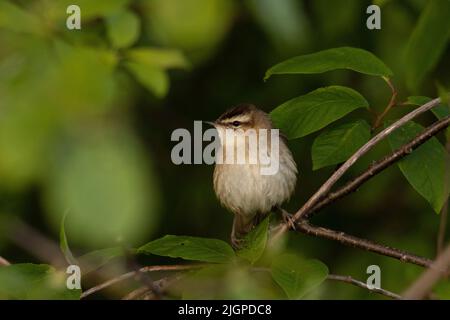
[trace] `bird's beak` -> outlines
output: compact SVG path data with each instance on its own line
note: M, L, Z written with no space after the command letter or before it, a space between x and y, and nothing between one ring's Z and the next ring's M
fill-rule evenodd
M202 122L215 127L216 123L215 125L215 122L208 121L204 121Z

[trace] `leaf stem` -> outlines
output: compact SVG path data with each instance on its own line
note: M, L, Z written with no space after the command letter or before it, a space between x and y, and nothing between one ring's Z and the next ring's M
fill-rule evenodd
M387 106L381 114L377 116L374 122L372 129L373 130L377 129L381 124L382 121L393 107L396 105L397 101L398 92L397 91L391 80L387 77L382 77L388 85L391 90L391 97L389 102Z

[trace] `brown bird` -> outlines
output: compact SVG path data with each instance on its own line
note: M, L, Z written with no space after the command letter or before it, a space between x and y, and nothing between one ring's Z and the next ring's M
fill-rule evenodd
M242 242L242 238L274 208L279 208L282 203L289 199L295 188L297 177L297 167L284 138L280 135L276 135L277 142L271 141L271 134L274 128L268 114L250 104L240 104L221 115L213 124L219 133L221 159L227 159L227 154L233 149L234 162L230 163L224 160L222 164L216 161L213 180L215 192L221 204L235 215L231 235L231 242L235 248L239 248ZM252 160L251 153L253 149L252 143L258 145L258 151L263 150L263 154L272 162L278 161L277 170L272 174L262 174L262 169L268 167L267 161L263 161L261 157ZM236 161L236 156L239 152L239 148L243 148L245 156L244 161ZM266 149L261 149L259 144L265 134L268 145ZM249 139L249 132L256 132L256 140ZM227 129L235 135L231 140L226 134ZM272 146L279 145L277 152L273 152Z

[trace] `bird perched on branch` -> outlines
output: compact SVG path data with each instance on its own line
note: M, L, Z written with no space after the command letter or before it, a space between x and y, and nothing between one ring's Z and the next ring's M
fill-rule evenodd
M221 115L216 121L212 123L219 133L221 161L217 161L217 154L213 180L215 193L222 205L234 214L234 218L231 236L231 243L236 249L241 246L243 237L257 224L265 218L272 209L279 208L282 203L289 199L294 190L297 178L297 167L290 151L286 144L285 138L278 133L278 129L274 129L268 114L250 104L240 104ZM239 161L239 154L245 154L245 161Z

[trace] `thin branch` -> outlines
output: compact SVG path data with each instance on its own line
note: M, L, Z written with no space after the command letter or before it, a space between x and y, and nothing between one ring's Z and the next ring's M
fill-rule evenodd
M397 97L398 93L390 79L388 78L383 77L383 78L386 82L390 88L392 93L390 100L387 106L383 112L378 116L376 118L374 124L372 128L373 130L379 127L381 123L381 122L389 112L396 104Z
M85 291L81 295L81 299L82 299L90 295L115 284L134 277L139 273L151 272L162 271L174 271L189 270L199 268L204 265L198 264L196 265L171 265L149 266L143 267L138 270L140 271L132 271L121 275L111 279L105 282L91 288Z
M124 296L121 300L134 300L138 299L151 300L157 299L158 297L153 290L149 289L148 286L142 286ZM181 279L182 276L180 274L176 274L176 275L169 277L162 278L153 282L157 286L160 293L164 293L171 284Z
M424 267L430 267L433 261L429 259L412 254L405 251L379 244L366 239L359 238L342 232L312 225L306 219L296 223L296 230L302 233L335 241L348 246L357 248L394 258L404 262L415 264Z
M329 192L334 185L355 162L364 155L382 140L391 134L391 133L419 115L431 109L440 103L440 98L436 98L407 114L391 125L380 132L371 139L357 151L337 170L333 174L319 189L294 215L292 220L297 221L305 217L311 209L315 207L320 200ZM274 238L277 238L289 229L288 224L282 224Z
M357 190L360 186L379 173L404 157L410 154L414 150L430 139L441 131L450 126L450 117L446 117L430 126L408 143L404 145L389 155L373 164L364 172L357 177L353 179L335 192L331 192L315 205L305 216L305 218L310 218L313 213L318 211L331 204L337 200Z
M354 285L361 288L366 289L372 292L386 296L390 298L400 300L398 299L403 299L402 296L401 296L397 294L381 288L370 287L365 283L358 280L354 279L350 276L335 275L331 274L326 278L329 280L342 282Z
M40 260L51 264L56 267L63 267L67 265L59 246L40 232L18 218L10 224L10 230L7 236L14 244L40 259Z
M418 280L414 283L405 291L403 295L405 299L417 300L425 298L430 292L433 287L438 280L446 275L447 271L450 266L450 245L448 245L444 252L438 256L438 257L424 273L420 276Z
M0 266L9 266L11 263L7 260L1 256L0 257Z
M121 300L135 300L152 290L147 287L148 286L142 286L132 291L123 297ZM156 281L155 282L156 284Z

